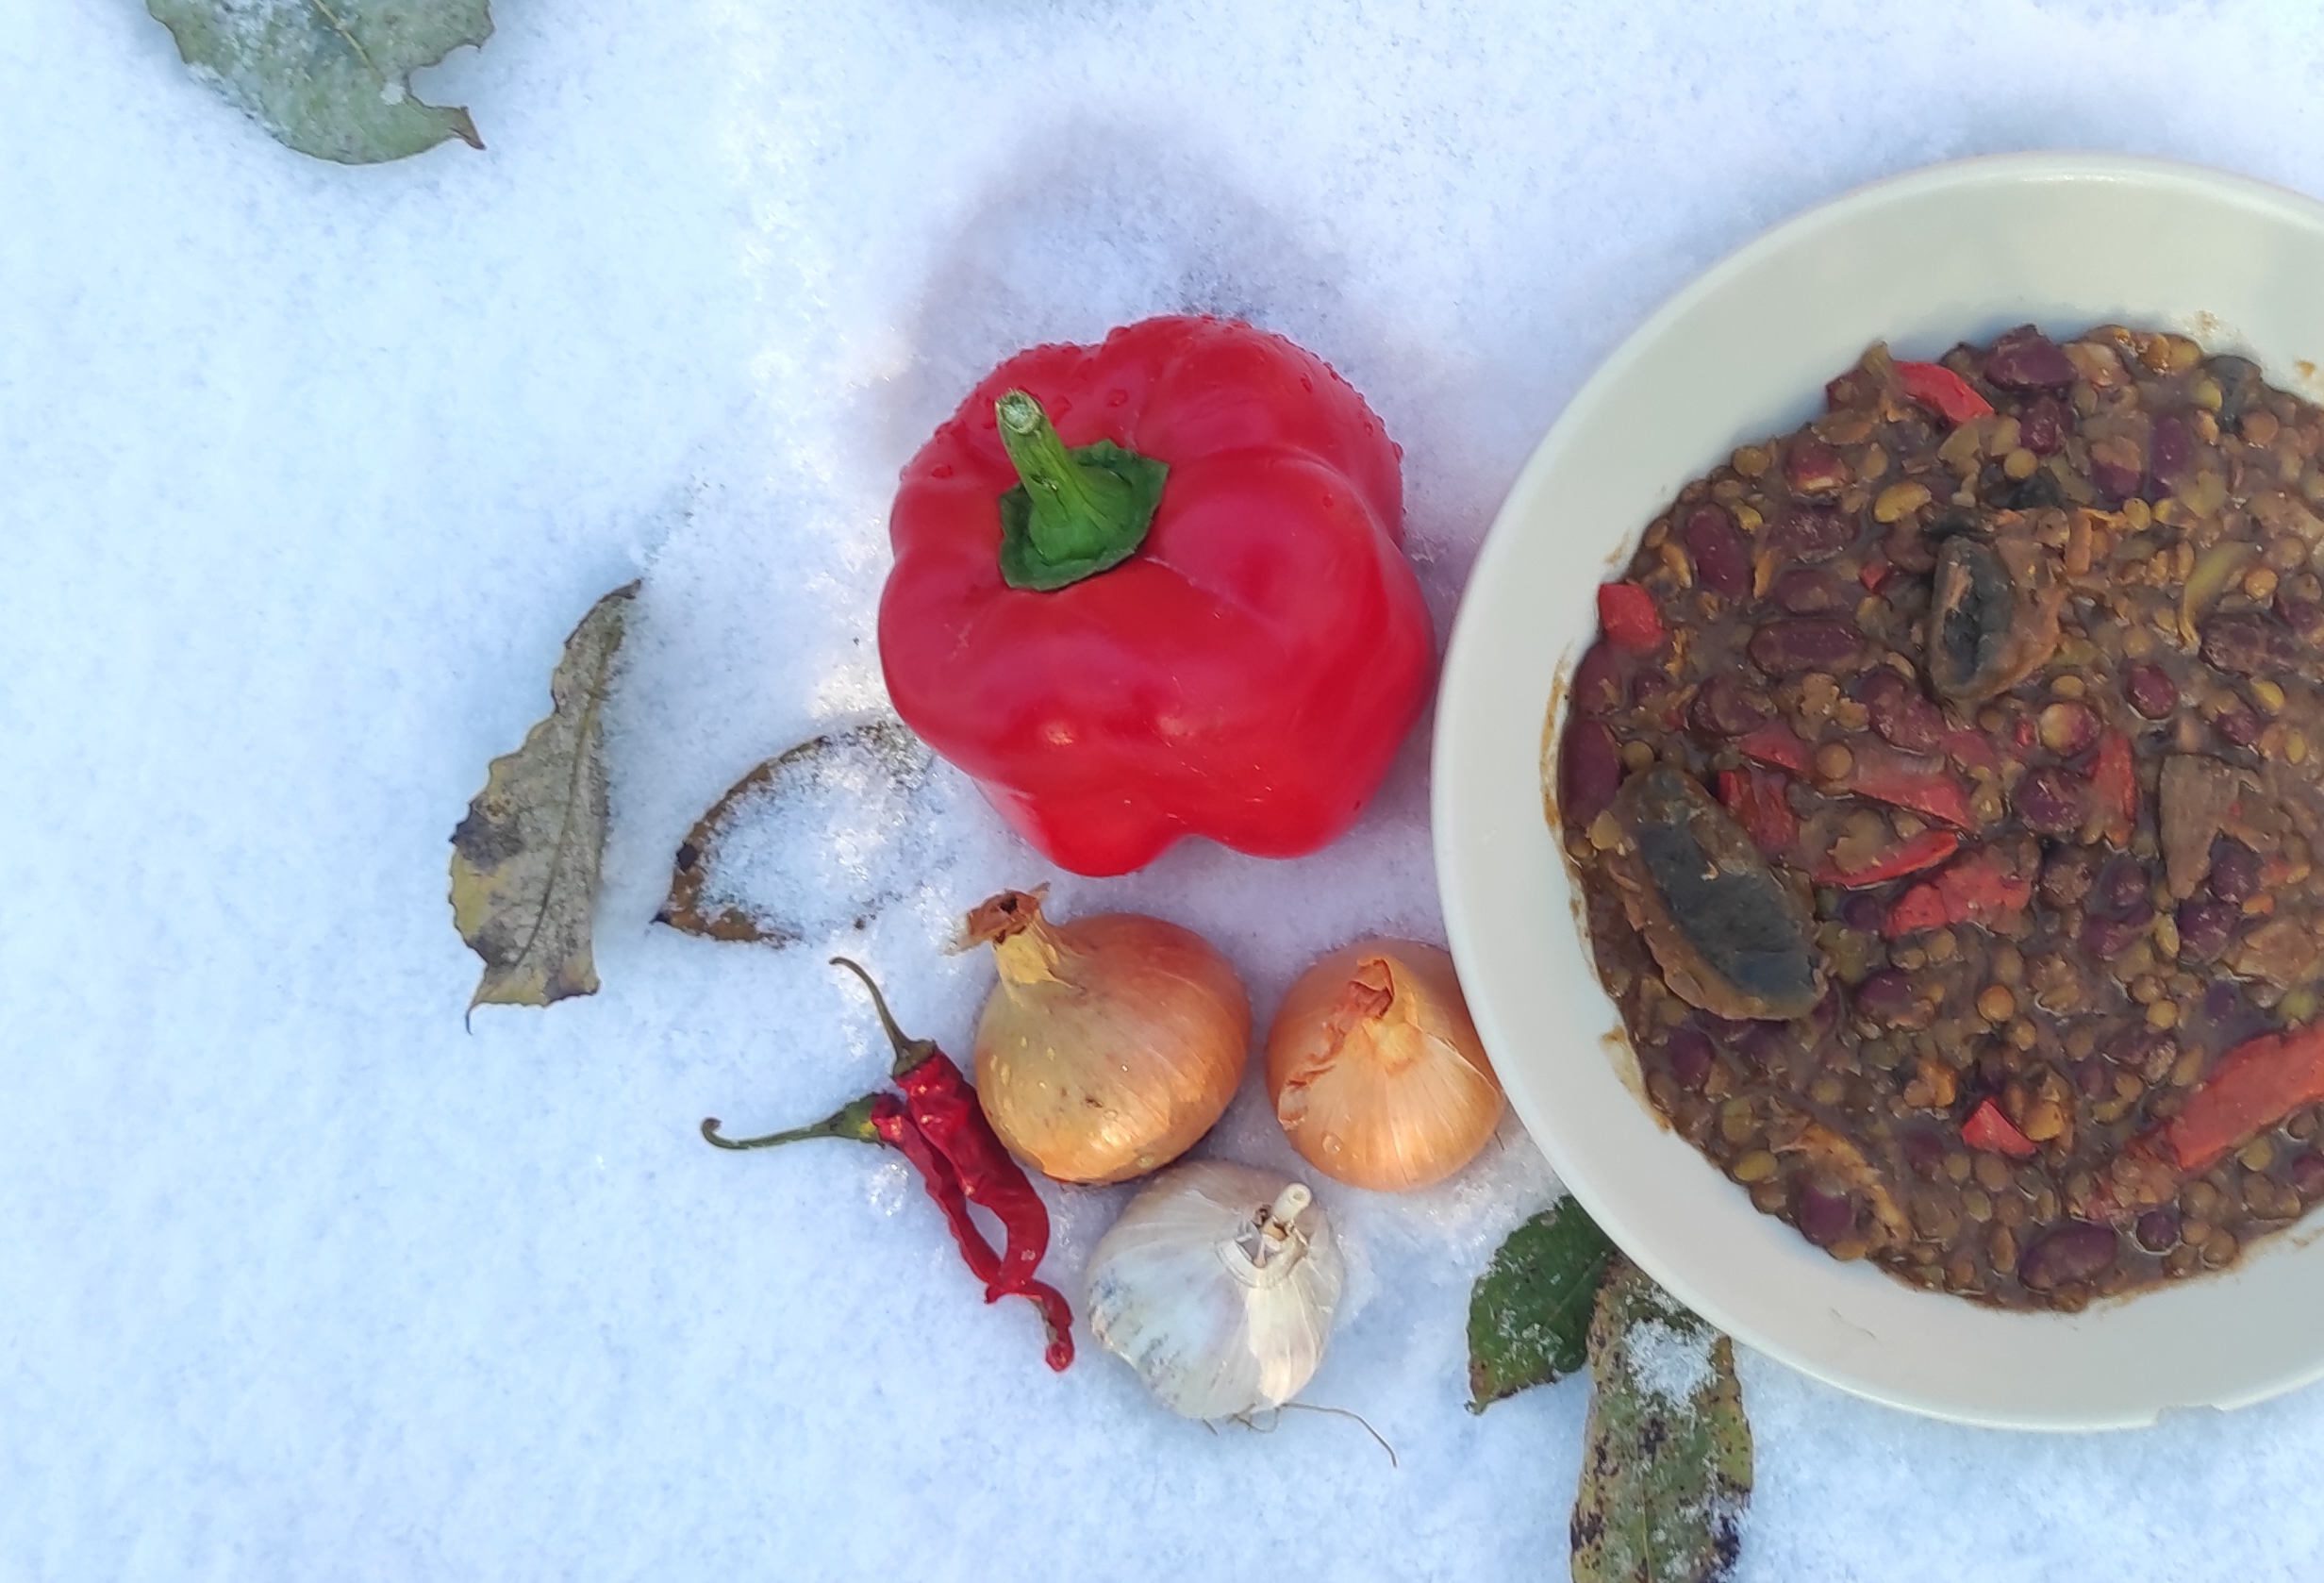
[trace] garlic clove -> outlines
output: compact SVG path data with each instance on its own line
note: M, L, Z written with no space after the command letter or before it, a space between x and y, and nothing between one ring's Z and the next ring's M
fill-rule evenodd
M1230 1418L1281 1406L1304 1387L1320 1362L1344 1282L1344 1268L1327 1218L1304 1185L1229 1161L1195 1161L1171 1168L1138 1193L1092 1253L1087 1307L1091 1327L1101 1344L1127 1361L1165 1405L1186 1417Z

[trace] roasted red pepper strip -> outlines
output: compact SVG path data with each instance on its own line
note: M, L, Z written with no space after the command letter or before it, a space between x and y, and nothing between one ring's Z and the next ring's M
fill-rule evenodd
M1937 363L1899 361L1894 364L1906 398L1934 411L1950 427L1994 411L1992 404L1958 375Z
M2128 847L2134 832L2138 807L2138 789L2130 739L2119 730L2108 730L2098 742L2092 775L2095 815L2103 838L2117 847Z
M1100 346L1053 344L1020 352L990 374L905 465L888 525L895 560L880 602L877 646L895 710L936 752L969 775L1005 822L1060 865L1085 875L1126 874L1189 834L1260 857L1301 857L1343 834L1381 782L1431 693L1436 651L1430 614L1403 544L1400 452L1364 399L1321 359L1280 337L1228 319L1166 315L1118 328Z
M1883 925L1884 936L1892 940L1921 930L1965 924L1983 925L2021 912L2033 898L2033 880L2017 873L2000 854L1986 849L1964 856L1928 880L1911 887L1892 907Z
M1798 841L1801 824L1787 802L1788 778L1776 772L1749 767L1718 772L1718 798L1766 856L1781 858L1788 855Z
M2029 1158L2037 1152L2037 1145L2011 1122L1993 1099L1987 1098L1978 1105L1962 1127L1961 1135L1964 1144L1970 1149L1999 1154L2017 1158Z
M1949 830L1929 829L1897 843L1872 860L1853 868L1844 868L1829 858L1811 874L1816 882L1845 888L1862 888L1887 882L1934 866L1952 857L1959 848L1959 836Z
M1660 649L1665 638L1665 629L1651 592L1635 582L1617 582L1601 585L1597 592L1598 614L1607 641L1617 648L1635 653L1651 653Z
M1804 776L1811 772L1813 748L1788 726L1780 723L1771 723L1756 728L1740 739L1737 745L1746 758Z
M1831 785L1834 789L1908 809L1964 830L1974 829L1976 823L1966 787L1936 758L1901 753L1868 736L1851 743L1851 762L1848 773ZM1746 734L1735 744L1745 758L1804 776L1811 775L1815 749L1782 722L1771 722Z
M1851 744L1852 765L1843 783L1847 792L1922 814L1963 830L1974 829L1976 823L1967 789L1936 759L1902 753L1868 738Z
M2324 1101L2324 1022L2252 1038L2230 1049L2187 1097L2180 1111L2155 1135L2167 1157L2186 1176L2205 1173L2233 1151L2302 1107Z
M1030 1282L1047 1249L1050 1228L1046 1208L1024 1171L999 1141L963 1073L932 1041L907 1038L896 1024L875 982L858 964L841 957L833 960L864 982L894 1055L893 1074L913 1124L945 1158L968 1199L990 1210L1004 1226L1006 1241L995 1275L988 1276L988 1301L1018 1291Z

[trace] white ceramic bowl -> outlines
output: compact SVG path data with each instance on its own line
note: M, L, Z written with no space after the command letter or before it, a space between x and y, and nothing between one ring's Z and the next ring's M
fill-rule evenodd
M1786 431L1820 409L1822 387L1875 339L1924 358L2029 320L2062 332L2106 321L2177 328L2257 359L2272 384L2312 388L2324 344L2324 207L2284 191L2192 167L2119 158L2040 155L1979 159L1920 171L1844 196L1766 233L1682 291L1630 337L1574 397L1518 478L1479 556L1456 623L1442 679L1434 757L1434 841L1450 941L1477 1023L1517 1110L1574 1194L1638 1264L1693 1308L1743 1341L1846 1391L1919 1412L1990 1425L2075 1429L2144 1425L2172 1407L2247 1405L2324 1375L2324 1259L2314 1223L2266 1240L2238 1269L2069 1315L2000 1313L1831 1259L1750 1202L1645 1107L1614 1008L1594 976L1562 856L1543 815L1544 716L1553 687L1595 636L1592 592L1684 482L1707 471L1739 442Z

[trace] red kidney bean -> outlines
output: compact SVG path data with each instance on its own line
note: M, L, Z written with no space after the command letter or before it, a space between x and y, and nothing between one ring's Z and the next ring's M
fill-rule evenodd
M1681 537L1693 559L1697 579L1704 587L1730 598L1745 594L1751 587L1750 558L1741 536L1727 509L1714 502L1697 506L1687 516Z
M2289 1169L2290 1184L2305 1198L2313 1199L2324 1195L2324 1158L2313 1153L2304 1153L2294 1159Z
M1847 548L1856 535L1853 519L1832 508L1795 505L1763 531L1763 541L1771 553L1801 562L1818 562L1833 558Z
M1577 717L1567 730L1558 766L1564 817L1573 828L1585 827L1610 805L1621 782L1623 772L1618 746L1611 730L1600 721Z
M2239 905L2259 892L2262 864L2259 855L2251 848L2234 838L2223 835L2214 841L2211 850L2211 865L2207 882L2211 893L2223 902Z
M2106 861L2100 870L2091 896L2091 908L2117 917L2138 916L2150 918L2152 909L2149 898L2149 876L2137 858L2126 855L2117 855Z
M2084 953L2102 960L2111 959L2126 951L2148 933L2149 922L2092 916L2085 920L2079 939Z
M2154 476L2166 480L2176 478L2184 468L2193 452L2193 439L2185 420L2177 413L2166 413L2155 419L2151 442L2151 469Z
M2216 1025L2224 1025L2244 1013L2247 1008L2241 984L2231 978L2216 978L2205 991L2201 1004L2202 1016Z
M2232 939L2238 910L2234 906L2216 900L2191 899L2180 904L2175 915L2180 942L2179 960L2198 964L2213 961L2223 952Z
M1770 675L1785 675L1837 667L1859 656L1863 641L1857 629L1846 622L1823 617L1805 617L1769 622L1755 631L1747 647L1751 659Z
M2089 894L2094 884L2097 858L2089 849L2070 845L2052 852L2044 862L2039 883L2043 897L2054 908L2063 910L2077 907Z
M1795 1190L1793 1203L1795 1225L1805 1239L1819 1247L1829 1247L1853 1229L1856 1212L1852 1198L1843 1192L1834 1192L1803 1182Z
M2067 421L2065 407L2053 396L2043 395L2029 403L2020 416L2020 442L2037 456L2048 457L2062 448Z
M1986 356L1984 370L1985 378L1998 387L2015 391L2059 390L2070 387L2076 379L2076 370L2060 346L2030 324L2004 333Z
M1911 684L1892 671L1883 668L1868 674L1855 690L1856 699L1867 708L1873 729L1893 745L1910 752L1934 753L1942 746L1947 728L1940 711Z
M2146 476L2143 468L2110 455L2104 456L2094 453L2089 459L2089 478L2100 495L2111 503L2116 504L2141 494Z
M2231 675L2245 676L2258 675L2270 666L2270 632L2261 618L2255 614L2231 613L2213 617L2202 628L2200 647L2202 658L2216 669Z
M1869 975L1853 991L1853 1006L1858 1015L1883 1027L1926 1027L1931 1020L1931 1009L1915 994L1909 975L1898 970L1884 969Z
M2179 695L2177 686L2160 666L2148 662L2133 664L2124 674L2125 695L2134 710L2151 721L2166 718L2178 707Z
M2061 766L2045 766L2026 773L2011 795L2011 806L2028 828L2044 835L2062 836L2077 830L2083 821L2083 781Z
M1947 1141L1932 1131L1922 1128L1915 1128L1901 1133L1901 1148L1908 1168L1924 1178L1934 1180L1941 1169L1948 1151Z
M2156 1208L2140 1214L2135 1225L2135 1236L2140 1246L2151 1253L2165 1253L2178 1242L2180 1232L2178 1214L2170 1210Z
M2261 722L2253 712L2241 708L2230 708L2214 719L2214 727L2224 740L2236 746L2249 748L2257 742L2262 731Z
M2019 1261L2018 1279L2031 1290L2047 1291L2071 1281L2087 1280L2114 1265L2118 1254L2118 1236L2111 1226L2088 1222L2070 1222L2033 1242Z
M1847 927L1869 934L1878 932L1887 914L1887 904L1870 891L1850 891L1841 902L1839 914L1842 922Z
M1826 497L1837 493L1849 481L1847 470L1837 452L1828 443L1809 436L1803 436L1791 442L1784 458L1784 481L1795 493L1808 496Z
M1570 692L1573 710L1582 715L1602 715L1621 707L1629 692L1622 672L1624 662L1610 644L1602 642L1593 644L1575 668Z
M1807 567L1794 567L1780 574L1769 587L1769 595L1775 603L1788 613L1795 615L1818 614L1852 608L1855 600L1848 584L1832 574Z
M2113 1093L2115 1075L2109 1062L2103 1058L2092 1058L2078 1064L2073 1070L2076 1088L2085 1098L2101 1099Z
M1681 1027L1672 1032L1664 1047L1664 1058L1673 1079L1686 1091L1699 1091L1706 1081L1714 1063L1714 1052L1710 1038L1698 1028Z
M1734 674L1722 672L1712 676L1699 689L1688 709L1689 722L1696 729L1714 736L1739 737L1766 723L1769 716L1750 694L1743 681Z
M2324 644L2324 603L2302 597L2280 587L2274 604L2276 614L2298 639L2313 647Z

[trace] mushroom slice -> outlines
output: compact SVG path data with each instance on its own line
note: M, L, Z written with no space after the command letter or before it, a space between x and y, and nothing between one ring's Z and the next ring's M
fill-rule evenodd
M1989 542L1966 532L1946 539L1939 546L1925 639L1925 672L1938 694L1959 704L1975 703L2007 691L2048 661L2059 642L2058 619L2066 590L2040 546L2023 532L2010 531Z
M1606 858L1606 871L1618 886L1629 922L1642 936L1672 992L1690 1004L1730 1020L1787 1020L1806 1015L1823 996L1825 982L1803 900L1778 877L1744 829L1692 777L1663 765L1627 779L1611 807L1621 839Z

